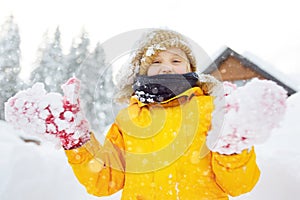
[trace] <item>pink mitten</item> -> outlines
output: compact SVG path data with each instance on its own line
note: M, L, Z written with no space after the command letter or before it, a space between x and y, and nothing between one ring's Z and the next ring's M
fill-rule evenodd
M36 83L33 87L23 91L18 92L15 96L11 97L5 104L5 117L6 121L11 122L15 127L23 130L29 134L49 134L59 138L64 149L73 149L81 146L90 139L88 122L85 117L80 108L79 92L80 86L80 81L75 78L70 78L62 87L65 96L60 95L62 94L52 92L48 93L46 92L42 83Z
M244 86L238 88L234 85L228 82L224 82L224 95L222 100L217 101L220 105L216 105L216 109L213 114L212 128L207 137L207 145L210 150L216 152L223 154L227 154L239 153L245 149L249 149L255 144L264 142L270 135L273 129L278 126L284 115L286 108L286 101L287 95L285 90L272 81L254 79Z

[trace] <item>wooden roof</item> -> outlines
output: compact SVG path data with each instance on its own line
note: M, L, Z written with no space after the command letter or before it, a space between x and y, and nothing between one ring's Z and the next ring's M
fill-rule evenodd
M297 90L283 80L279 80L273 73L272 75L272 71L266 71L266 69L263 69L243 56L232 50L231 48L227 47L209 66L201 73L210 74L212 73L220 67L222 63L228 59L230 57L232 57L238 60L244 67L249 68L253 70L262 76L266 79L271 80L275 82L279 85L283 87L288 93L288 95L291 95L297 92Z

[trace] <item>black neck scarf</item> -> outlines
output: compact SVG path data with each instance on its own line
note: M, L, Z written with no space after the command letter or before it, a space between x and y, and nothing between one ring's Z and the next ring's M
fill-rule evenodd
M134 94L140 102L145 103L159 103L167 100L172 98L193 87L197 85L198 78L199 78L198 74L194 72L183 74L165 74L157 75L153 76L139 75L133 85Z

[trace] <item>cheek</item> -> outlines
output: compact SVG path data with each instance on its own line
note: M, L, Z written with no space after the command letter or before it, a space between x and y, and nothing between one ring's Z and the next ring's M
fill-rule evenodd
M157 67L150 66L147 71L147 75L149 76L158 75L159 72L159 68Z
M184 65L176 67L174 69L177 74L182 74L186 73L190 71L189 68L189 66L185 64Z

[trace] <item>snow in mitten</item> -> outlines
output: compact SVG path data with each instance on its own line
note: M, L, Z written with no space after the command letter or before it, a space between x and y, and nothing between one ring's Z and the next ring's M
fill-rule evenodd
M285 90L272 81L254 79L245 85L245 86L237 88L235 85L228 82L224 82L224 95L215 101L216 107L213 115L212 128L207 137L207 145L210 150L224 154L230 155L228 154L240 153L242 150L251 148L255 144L264 142L270 135L273 129L278 126L284 115L286 108L286 102L287 94Z
M80 86L80 81L75 78L70 78L62 87L65 96L60 95L62 94L52 92L48 93L46 92L42 83L36 83L30 88L26 90L18 92L15 96L11 97L5 104L5 120L13 124L16 128L20 129L29 134L46 134L55 136L55 138L59 138L64 149L70 149L79 147L90 139L88 122L85 117L80 108L79 92Z

